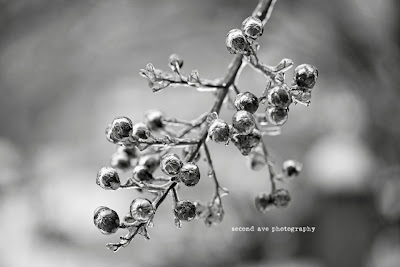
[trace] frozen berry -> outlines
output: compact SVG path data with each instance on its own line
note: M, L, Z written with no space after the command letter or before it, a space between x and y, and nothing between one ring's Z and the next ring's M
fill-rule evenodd
M286 177L292 177L297 176L300 172L302 167L300 163L296 161L292 160L288 160L283 163L283 172Z
M257 97L253 94L250 92L244 92L238 94L235 99L234 104L237 110L238 111L243 110L247 111L251 113L255 113L257 110L259 106L259 102Z
M311 89L313 88L315 84L318 77L318 71L316 67L309 64L302 64L298 66L297 66L295 70L294 76L294 80L297 85L302 88Z
M137 157L138 155L138 151L136 147L132 147L118 146L117 151L117 153L126 153L130 159L133 159Z
M151 201L145 198L136 198L136 199L132 201L130 208L130 214L133 219L139 222L145 222L152 218L153 214L155 213L155 209Z
M94 211L94 222L95 226L99 229L101 233L107 235L115 233L118 230L120 222L118 214L113 210L107 207L101 206Z
M162 112L158 110L149 110L145 115L145 122L149 129L154 130L160 130L160 129L164 128L163 118L164 116Z
M257 146L261 140L261 133L258 129L253 129L251 133L245 135L239 134L235 134L232 136L232 140L236 147L240 150L243 155L247 155L250 153L251 149Z
M274 206L274 204L271 195L265 193L261 193L255 197L255 205L258 211L262 212L260 213L265 213L272 209Z
M284 108L286 108L291 102L291 98L289 94L289 88L286 86L277 86L270 90L268 94L268 103L273 106Z
M193 153L192 152L195 148L195 146L187 146L182 149L182 154L183 158L187 158L186 157L189 153ZM194 157L192 161L192 162L196 162L200 159L201 155L199 150Z
M182 220L183 221L189 221L193 220L196 216L196 208L194 204L190 201L184 200L177 202L175 208L174 207L174 212L178 219Z
M228 50L231 54L242 54L249 55L250 53L250 45L242 31L239 29L234 29L230 31L229 31L227 35L226 42L226 46Z
M256 124L255 120L253 116L250 112L243 110L239 111L237 111L233 116L232 120L232 124L233 126L239 134L248 134L252 132L256 125Z
M217 143L226 143L229 139L229 126L224 120L220 119L215 119L211 124L208 130L208 134L211 140L212 140Z
M179 69L183 67L183 65L184 61L176 54L172 54L171 56L170 54L169 61L169 65L172 70L175 71L177 70L177 65L179 68Z
M243 21L242 26L242 30L245 35L249 38L255 40L261 36L263 32L263 26L261 20L255 17L252 17L250 16Z
M134 125L133 126L132 131L132 135L142 139L147 139L150 135L150 133L149 128L143 123L141 122Z
M199 169L197 165L192 163L185 163L180 170L178 177L179 181L184 183L185 185L190 187L193 186L194 186L199 182L200 178L200 173Z
M120 144L124 142L125 140L130 138L132 130L133 124L132 126L132 122L129 118L125 117L116 117L112 122L106 129L107 139L111 142Z
M141 165L137 165L133 170L133 176L136 180L143 181L149 181L153 179L153 177L151 173L147 167Z
M114 168L108 167L104 167L100 169L100 170L97 174L96 180L96 184L103 188L103 189L110 190L115 190L119 188L120 186L120 181L119 176L117 172Z
M175 154L165 154L161 159L161 164L160 162L161 168L161 169L164 173L168 175L173 176L178 174L182 167L183 163L179 158L179 156Z
M276 191L272 193L271 197L274 205L277 207L287 207L291 199L291 197L288 190L284 189L277 189Z
M154 173L155 170L159 167L160 163L160 156L156 154L148 154L150 155L145 155L140 158L138 164L146 167L150 173Z
M283 108L271 106L269 106L266 111L266 114L268 122L274 125L279 126L283 125L287 120L288 118L288 110L287 108Z
M258 153L251 153L249 156L248 160L248 164L251 170L258 171L262 169L266 166L266 161L263 155L262 155Z
M119 151L115 153L114 153L111 158L111 162L110 164L113 168L118 169L123 171L126 170L131 167L131 163L130 158L128 154L124 152L119 152Z

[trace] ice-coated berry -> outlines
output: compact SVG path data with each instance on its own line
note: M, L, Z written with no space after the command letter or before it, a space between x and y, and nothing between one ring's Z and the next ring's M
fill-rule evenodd
M161 166L161 170L166 174L170 176L173 176L178 174L182 167L183 163L179 158L179 156L175 154L167 154L163 156L162 156L160 164Z
M235 106L237 111L244 110L249 112L253 114L256 112L259 106L259 102L257 97L253 94L250 92L242 92L244 93L239 93L236 97L234 103Z
M302 64L298 66L297 66L294 72L294 80L297 85L298 86L302 88L311 89L313 88L315 84L318 77L318 71L316 67L309 64Z
M232 125L238 133L243 135L248 134L252 132L256 125L256 123L254 117L250 112L243 110L239 111L237 111L233 116L232 121Z
M117 153L125 153L130 157L128 158L133 159L137 157L138 155L138 151L136 147L132 147L118 146L117 151Z
M208 130L208 134L211 140L212 140L217 143L226 143L229 139L229 126L224 120L220 119L215 119L211 124Z
M262 155L258 153L250 153L248 159L248 164L250 169L256 171L258 171L262 169L266 166L266 161L263 155Z
M100 169L100 170L97 174L96 180L96 184L103 188L103 189L110 190L115 190L119 188L120 186L120 181L119 176L117 172L114 168L108 167L104 167Z
M276 191L272 193L271 197L274 205L277 207L284 207L288 206L289 202L290 202L291 198L289 191L285 189L277 189Z
M253 129L251 133L245 135L239 134L235 134L232 136L232 140L236 147L240 150L243 155L247 155L250 153L251 149L257 146L261 140L261 133L258 129Z
M179 68L179 69L183 67L183 65L184 61L179 57L180 56L176 54L172 54L171 56L170 54L169 61L169 65L172 70L175 71L177 70L177 65Z
M261 193L257 195L255 199L255 205L258 211L262 213L265 213L272 209L274 206L274 204L271 195L265 193Z
M125 117L116 117L112 122L106 129L106 133L107 139L111 142L120 144L124 142L125 140L130 138L132 130L133 124L132 126L132 122L129 118Z
M292 160L288 160L283 163L283 172L286 177L292 177L297 176L300 172L302 167L300 163L296 161Z
M164 116L162 112L158 110L149 110L145 115L145 122L149 129L152 130L156 131L161 129L164 128L163 118Z
M142 139L146 139L150 136L150 132L148 127L144 123L140 122L141 123L135 123L137 124L133 125L132 131L132 135Z
M289 88L286 86L279 86L272 88L268 93L268 103L273 106L284 108L285 108L290 105L291 101L291 98L289 92Z
M94 222L95 226L99 229L101 233L107 235L115 233L118 230L120 222L118 214L113 210L107 207L101 206L94 211Z
M174 212L177 218L183 221L189 221L193 220L196 216L196 208L194 204L190 201L184 200L177 202L175 208L174 207Z
M255 17L250 16L243 21L242 26L242 31L246 37L251 38L249 39L255 40L261 36L263 32L263 26L261 20Z
M118 151L112 155L110 164L113 168L124 171L131 167L131 163L130 158L128 154L124 152L120 152Z
M179 181L184 183L186 186L190 187L194 186L199 182L200 178L200 172L198 167L196 164L192 163L188 162L190 163L185 163L180 170L178 177Z
M287 108L283 108L271 106L269 106L266 111L266 114L268 122L274 125L279 126L283 125L287 120L288 118L288 110Z
M136 180L141 181L149 181L153 179L153 177L151 173L147 167L141 165L137 165L133 170L133 176Z
M136 198L136 199L132 201L130 208L130 214L133 219L139 222L145 222L152 218L153 214L155 213L155 209L151 201L145 198Z
M226 46L228 50L231 54L243 54L247 55L250 54L250 45L247 40L246 37L240 29L232 29L232 30L228 32L226 39Z
M140 158L138 164L146 167L150 173L154 173L155 170L159 167L160 163L160 156L157 154L148 154L150 155L145 155Z

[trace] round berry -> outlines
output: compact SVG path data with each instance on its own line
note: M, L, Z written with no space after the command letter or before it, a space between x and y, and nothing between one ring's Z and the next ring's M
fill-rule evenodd
M283 163L283 172L286 177L292 177L297 176L300 172L302 167L300 163L296 161L292 160L288 160Z
M153 177L151 173L147 167L141 165L137 165L133 170L133 176L136 180L143 181L149 181L153 179Z
M190 201L184 200L177 202L175 208L174 207L174 212L177 218L183 221L189 221L193 220L196 216L196 208L194 204Z
M183 66L184 61L179 57L180 56L176 54L172 54L171 56L170 54L169 61L169 65L172 70L175 71L177 70L177 65L180 68L184 67Z
M126 170L131 167L131 163L130 158L128 154L124 152L117 152L112 155L110 164L113 168L118 169L123 171Z
M232 136L232 140L236 147L240 150L243 155L248 155L251 151L251 149L257 146L261 140L261 133L258 129L253 129L251 133L245 135L239 134L235 134Z
M133 219L139 222L145 222L152 218L153 214L155 213L155 209L151 201L145 198L138 198L134 200L133 200L130 207L130 214Z
M150 173L154 173L155 170L159 167L160 163L160 156L156 154L152 154L148 155L145 155L140 158L138 164L146 167Z
M212 140L217 143L226 143L229 139L229 126L224 120L220 119L215 119L211 124L208 130L208 134L211 140Z
M116 117L109 126L108 126L106 130L107 138L110 142L117 143L123 143L125 140L130 138L132 130L133 124L132 126L132 122L129 118L125 117Z
M179 156L175 154L166 154L161 158L161 162L160 164L161 166L161 170L166 174L170 176L173 176L178 174L182 167L183 163L179 158Z
M272 209L274 206L274 204L271 195L265 193L261 193L255 197L255 205L258 211L262 213L265 213Z
M276 191L272 193L271 197L274 205L277 207L287 207L291 199L291 197L288 190L284 189L277 189Z
M268 94L268 103L273 106L284 108L288 106L291 102L290 94L289 93L289 89L286 87L288 86L277 86L270 90Z
M257 97L253 94L250 92L244 92L238 94L235 99L234 104L237 110L237 111L244 110L249 112L253 114L256 112L259 106L259 102Z
M100 170L97 174L96 180L96 184L103 188L103 189L110 190L115 190L119 188L120 186L120 181L119 176L117 172L114 168L108 167L104 167L100 169Z
M130 159L133 159L137 157L138 155L138 151L136 147L132 147L118 146L117 151L117 153L126 153Z
M182 154L183 158L187 158L186 157L189 153L193 153L192 152L195 147L193 146L187 146L182 149ZM200 159L201 155L199 150L194 157L192 161L192 162L196 162Z
M251 153L249 156L248 160L248 164L251 170L258 171L262 169L266 166L266 162L264 156L260 154L256 153Z
M255 17L252 17L250 16L243 21L242 26L242 31L245 35L247 37L253 40L255 40L261 36L263 32L263 26L261 20Z
M267 121L274 125L279 126L283 125L287 120L288 118L288 109L286 108L284 108L269 106L266 111Z
M99 229L101 233L107 235L115 233L118 230L120 222L118 214L113 210L107 207L101 206L94 211L94 222L95 226Z
M159 130L163 128L164 128L164 124L163 119L164 116L162 112L158 110L149 110L145 115L145 122L149 129L154 130Z
M297 85L302 88L311 89L313 88L315 84L318 77L318 71L316 67L309 64L302 64L298 66L297 66L294 72L294 80Z
M143 123L141 122L134 125L133 126L132 131L132 135L142 139L147 139L150 135L150 133L149 128Z
M239 29L234 29L230 31L229 31L227 35L226 42L226 46L228 50L231 54L242 54L249 55L250 53L250 46L245 36L241 30Z
M180 170L178 177L179 181L184 183L186 186L190 187L194 186L199 182L200 178L200 172L198 167L196 164L192 163L188 162L190 163L185 163Z
M255 120L253 116L250 112L243 110L239 111L237 111L233 116L232 120L232 124L239 134L248 134L252 132L256 125L256 124Z

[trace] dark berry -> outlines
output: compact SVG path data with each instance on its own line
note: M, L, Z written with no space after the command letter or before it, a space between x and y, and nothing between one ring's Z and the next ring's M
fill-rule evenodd
M192 163L185 163L180 170L178 177L179 181L184 183L185 185L190 187L193 186L194 186L199 182L200 178L200 173L199 169L197 165Z
M243 21L242 26L242 31L245 35L247 37L253 40L255 40L261 36L263 32L263 26L261 20L255 17L252 17L250 16Z
M273 204L277 207L284 207L288 206L289 202L290 202L291 198L289 191L285 189L277 189L276 191L272 193L271 197L272 197Z
M179 156L175 154L165 154L161 159L161 164L160 162L161 168L161 170L166 174L170 176L172 176L177 175L182 167L183 163L179 158Z
M154 173L155 170L159 167L160 163L160 156L156 154L148 154L150 155L145 155L140 158L138 164L146 167L150 173Z
M119 188L120 186L120 181L119 176L117 172L114 168L108 167L104 167L100 169L100 170L97 174L96 180L96 184L103 188L103 189L110 190L115 190Z
M315 84L318 77L318 71L316 67L308 64L302 64L298 66L297 66L295 70L294 80L297 85L302 88L311 89L313 88Z
M132 131L132 135L142 139L146 139L150 136L150 132L148 127L143 123L142 124L141 122L134 125L133 126Z
M196 216L196 208L194 204L190 201L184 200L177 202L175 208L174 207L174 212L177 218L183 221L189 221L193 220Z
M138 155L138 151L136 147L132 147L118 146L117 151L117 153L125 153L130 157L128 158L133 159L137 157Z
M132 122L129 118L125 117L116 117L112 122L107 128L106 131L107 139L111 142L120 144L131 137L132 127L133 127Z
M143 181L149 181L153 179L153 177L151 173L147 167L141 165L137 165L133 170L133 176L136 180Z
M131 167L131 163L130 158L128 154L124 152L120 152L118 151L112 155L110 164L113 168L118 169L123 171L126 170Z
M300 163L296 161L292 160L288 160L283 163L283 172L286 177L292 177L297 176L300 172L302 167Z
M261 140L261 132L256 129L252 129L254 130L250 133L245 135L239 134L235 134L232 136L232 140L236 147L240 150L243 155L248 155L251 151L251 149L257 146Z
M259 102L257 97L253 94L250 92L245 92L243 93L239 93L236 97L234 102L235 108L236 106L237 111L244 110L249 112L253 114L254 113L256 112L259 106Z
M159 130L163 128L164 128L163 118L164 116L162 112L158 110L149 110L145 115L145 122L147 126L148 126L150 130Z
M227 35L226 42L226 46L229 52L233 54L243 54L247 55L250 54L250 45L242 31L239 29L234 29L230 31L229 31Z
M273 106L284 108L285 108L290 105L291 101L291 98L289 92L289 88L286 86L277 86L270 90L268 94L268 103Z
M283 125L287 120L288 118L288 110L287 108L283 108L271 106L269 106L266 111L266 114L268 122L274 125L279 126Z
M255 205L258 211L262 212L260 213L265 213L272 209L274 206L274 204L271 195L265 193L261 193L255 197Z
M99 229L101 233L107 235L115 233L118 230L120 222L118 214L113 210L107 207L101 206L94 211L94 222L95 226Z
M262 169L266 166L266 162L264 156L260 154L256 153L252 153L249 155L248 162L249 166L251 170L258 171Z
M155 209L151 201L145 198L138 198L134 200L133 200L130 207L130 214L133 219L139 222L145 222L152 218L153 214L155 213Z
M208 134L211 140L212 140L217 143L226 143L229 139L229 126L224 120L220 119L215 119L211 124L208 130Z
M233 126L239 134L248 134L252 132L256 125L256 124L255 120L253 116L250 112L243 110L239 111L237 111L233 116L232 120L232 124Z
M172 70L175 71L177 70L177 65L179 68L179 69L183 67L183 65L184 61L176 54L172 54L171 56L170 54L169 61L169 65Z

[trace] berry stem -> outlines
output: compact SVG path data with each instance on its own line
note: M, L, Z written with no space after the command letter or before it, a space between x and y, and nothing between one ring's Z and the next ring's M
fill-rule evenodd
M213 197L213 199L221 197L219 192L221 191L219 190L226 190L221 187L217 178L211 157L208 147L206 143L204 143L203 146L205 153L208 165L209 165L209 176L211 176L214 181L215 185L215 189Z

